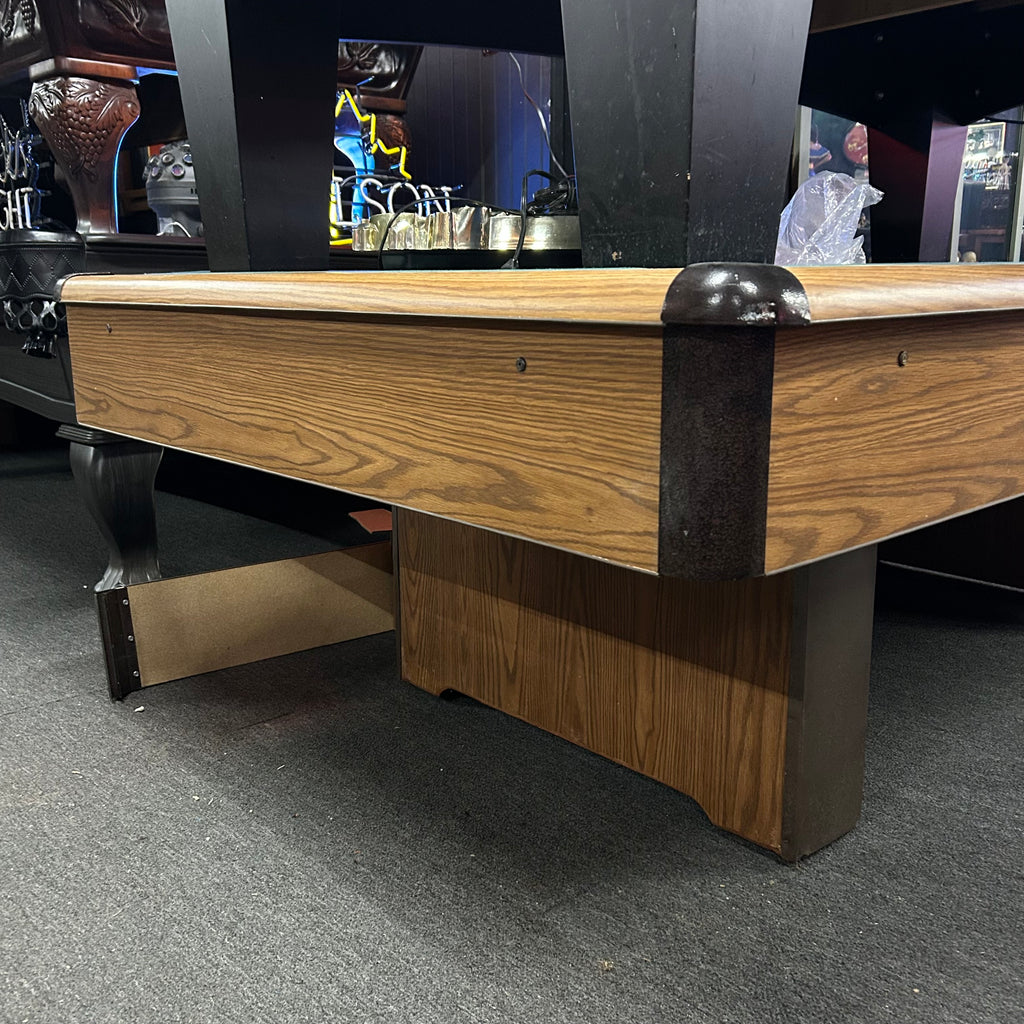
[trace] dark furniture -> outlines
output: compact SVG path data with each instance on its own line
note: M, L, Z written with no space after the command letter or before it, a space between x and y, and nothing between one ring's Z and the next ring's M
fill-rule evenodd
M208 251L204 240L119 232L117 155L122 151L185 137L185 124L176 80L162 75L138 80L136 68L174 69L174 53L164 0L24 0L0 5L0 89L7 97L24 99L74 204L67 230L0 231L0 298L15 313L43 305L52 317L55 283L68 273L153 272L206 268ZM53 420L70 444L72 466L84 499L110 547L110 564L98 586L100 590L159 577L152 489L162 450L77 424L65 330L59 323L45 332L0 329L0 399ZM337 84L359 89L362 106L377 115L380 135L388 139L405 138L401 118L420 47L340 41L332 29L320 41L328 65L315 82L305 74L301 59L288 68L274 61L264 65L284 73L266 88L288 91L287 111L276 111L284 126L277 135L286 148L290 124L298 134L310 129L318 86L327 104ZM214 256L223 233L216 229L217 204L208 197L262 209L258 229L274 236L283 256L292 237L309 247L325 236L332 147L312 155L306 150L290 153L287 160L311 159L327 176L320 195L297 211L281 201L280 164L274 164L273 196L249 178L250 196L243 193L240 179L205 177L205 213L211 224ZM360 264L352 257L334 253L331 265ZM190 120L202 140L205 124L194 111ZM269 123L266 110L259 111L261 144ZM308 220L308 238L289 229ZM271 203L280 210L278 221L265 216ZM231 167L230 158L214 166Z

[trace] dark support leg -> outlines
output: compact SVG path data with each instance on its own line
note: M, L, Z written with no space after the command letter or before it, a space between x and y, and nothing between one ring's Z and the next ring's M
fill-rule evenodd
M793 570L794 591L788 699L781 857L791 861L816 851L850 830L859 818L862 799L877 550L873 545Z
M904 141L874 129L869 131L871 182L885 193L885 200L871 209L872 262L948 262L950 257L952 227L957 194L960 186L967 127L931 120L931 114L921 114L925 121L919 139Z
M114 701L122 700L142 686L129 594L127 587L117 587L113 589L99 590L96 595L99 624L107 672L109 697Z
M672 4L657 0L561 0L585 266L680 266L703 261L773 262L779 216L786 202L788 167L812 0L767 0L753 5L736 0L685 0Z
M58 435L70 441L70 458L72 470L81 494L109 547L110 559L107 570L95 588L97 592L158 579L160 575L157 553L154 489L155 478L163 452L163 448L141 442L122 439L102 432L75 427L62 427Z
M166 5L195 169L211 270L315 270L328 268L330 183L332 177L339 6L336 0L312 0L298 5L261 0L168 0Z

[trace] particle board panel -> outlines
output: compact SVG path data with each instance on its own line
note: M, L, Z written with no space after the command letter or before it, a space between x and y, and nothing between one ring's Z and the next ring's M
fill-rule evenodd
M969 316L938 316L885 321L855 321L777 331L766 527L766 571L770 572L878 540L1024 493L1024 408L1020 314L988 313Z
M83 305L68 307L78 418L83 424L345 490L650 571L657 568L662 343L660 327L311 314Z
M390 542L134 585L127 588L141 686L147 686L387 631L394 627L393 579L390 562Z

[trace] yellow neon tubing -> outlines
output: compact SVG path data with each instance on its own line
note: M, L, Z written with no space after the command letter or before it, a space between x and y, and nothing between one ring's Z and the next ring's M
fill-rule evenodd
M347 102L359 122L364 123L369 122L370 151L371 155L378 150L388 156L400 154L398 169L400 175L408 180L412 181L412 175L404 169L408 149L404 146L386 147L376 134L376 117L375 113L363 114L349 90L345 89L338 99L335 111L336 118L340 115Z

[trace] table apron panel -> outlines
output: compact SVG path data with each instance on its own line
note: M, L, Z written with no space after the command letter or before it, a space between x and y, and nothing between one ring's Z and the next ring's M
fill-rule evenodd
M765 570L770 572L882 539L1024 493L1024 320L1019 312L848 322L778 330L776 336L766 534Z
M657 569L660 449L662 338L660 328L316 315L71 305L68 314L78 418L83 424L337 488L649 571Z

